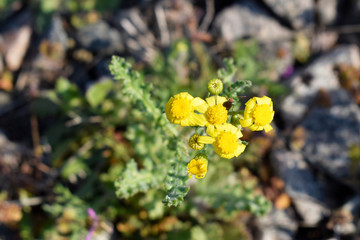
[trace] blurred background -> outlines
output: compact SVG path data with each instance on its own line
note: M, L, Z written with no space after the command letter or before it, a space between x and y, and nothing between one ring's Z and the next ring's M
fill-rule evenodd
M360 239L360 54L360 1L356 0L146 0L0 0L0 239L172 239L227 239L281 240L296 239ZM210 157L208 174L201 180L189 180L186 184L192 188L179 207L165 207L162 202L166 192L163 186L172 152L168 148L168 141L150 118L144 116L146 111L129 89L113 81L108 66L113 54L127 59L144 79L143 85L130 84L135 93L148 93L162 113L169 97L183 90L195 96L206 97L206 82L215 77L218 69L233 67L235 80L252 80L252 86L240 98L243 102L250 97L268 95L273 99L275 111L274 130L268 133L244 131L244 139L250 142L245 152L232 160ZM256 196L264 196L273 207L264 209ZM183 135L188 137L191 133L185 129Z

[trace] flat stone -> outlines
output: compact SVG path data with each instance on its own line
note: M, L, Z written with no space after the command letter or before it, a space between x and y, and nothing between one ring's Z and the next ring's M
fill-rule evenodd
M323 55L308 66L295 74L287 83L293 92L285 98L280 107L282 116L283 116L286 125L292 125L300 120L308 109L320 89L325 90L332 90L340 88L338 78L335 74L333 69L335 65L341 63L351 65L355 67L360 67L360 56L358 47L354 45L348 46L340 46L328 53ZM307 74L310 79L304 81L304 78Z
M298 227L296 221L294 217L290 216L289 211L282 211L275 208L273 210L262 218L258 218L256 223L259 229L259 236L255 236L254 235L255 239L264 240L290 240L294 239L296 231Z
M19 69L23 61L25 55L30 44L30 40L32 32L31 21L31 16L30 12L23 12L12 21L6 28L1 30L0 37L0 53L3 53L5 62L8 69L12 71L15 71Z
M114 23L119 29L122 35L125 49L137 60L148 62L152 62L157 55L157 50L154 35L149 29L144 19L138 9L134 8L119 11L116 15L114 19Z
M51 23L45 35L45 37L48 41L53 42L60 43L64 49L67 49L68 45L68 36L66 32L63 27L61 18L58 16L56 15L52 18Z
M318 106L313 109L300 125L306 130L306 139L305 144L301 152L311 164L327 174L329 174L341 182L355 186L353 181L354 177L360 178L360 162L357 167L357 175L351 174L351 161L349 158L349 150L351 146L360 144L360 109L355 103L353 99L347 91L343 89L329 91L328 95L332 104L330 108L325 108Z
M91 51L98 52L103 52L109 54L111 53L123 51L124 47L123 48L122 40L120 34L116 29L112 28L105 22L101 20L93 24L90 24L80 29L77 34L77 39L83 47Z
M302 1L296 0L263 0L271 9L274 13L287 22L295 29L300 29L313 26L315 13L314 2L313 0L300 0Z
M326 186L320 181L317 178L313 173L307 163L299 152L291 152L284 149L276 149L272 152L271 159L274 167L275 167L279 177L283 179L285 183L285 191L291 198L298 212L303 219L303 222L308 225L315 225L326 216L330 214L328 207L327 194Z
M290 38L291 34L286 28L282 26L274 19L270 16L269 12L256 2L251 0L247 0L243 1L240 1L227 8L223 9L217 16L214 21L214 25L212 31L214 36L219 36L227 42L229 43L241 38L248 37L254 38L261 42L279 41Z
M318 0L317 7L320 22L325 25L330 25L334 23L337 17L337 10L338 0Z

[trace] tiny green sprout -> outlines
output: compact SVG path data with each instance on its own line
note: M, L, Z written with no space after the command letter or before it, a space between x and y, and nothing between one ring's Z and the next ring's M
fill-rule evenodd
M223 84L221 80L219 79L213 79L208 82L208 87L207 85L208 90L212 95L216 95L220 94L223 90Z

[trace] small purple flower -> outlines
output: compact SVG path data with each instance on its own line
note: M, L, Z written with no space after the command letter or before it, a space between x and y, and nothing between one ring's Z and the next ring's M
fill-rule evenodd
M294 72L294 67L292 66L288 66L285 70L281 75L282 78L287 78L291 76Z
M92 220L92 224L88 234L87 235L84 240L90 240L92 236L95 231L96 227L98 224L98 218L96 213L92 208L88 208L88 214L89 216Z

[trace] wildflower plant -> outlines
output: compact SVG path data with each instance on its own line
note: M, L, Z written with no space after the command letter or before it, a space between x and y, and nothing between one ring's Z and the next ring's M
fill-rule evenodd
M231 60L225 60L226 67L218 72L219 77L209 81L207 86L209 93L207 98L194 97L189 93L184 91L171 96L166 104L157 102L151 95L152 89L150 83L145 82L142 75L132 69L124 59L114 56L109 67L115 80L120 82L122 86L122 93L133 99L141 110L143 117L143 122L147 122L147 127L140 127L142 124L135 124L127 136L130 140L134 140L135 149L138 144L137 133L146 135L154 141L160 137L159 144L162 148L161 152L151 153L151 149L146 150L151 155L141 154L144 159L142 168L137 167L137 163L133 160L129 162L115 183L116 193L119 198L128 198L139 192L146 192L152 189L161 189L163 185L167 193L162 201L165 206L177 206L182 203L189 190L187 182L192 176L201 181L206 178L209 168L215 167L212 162L214 158L210 152L209 145L213 146L214 152L222 158L230 159L238 156L245 150L247 142L241 140L244 121L251 130L270 130L269 124L275 114L268 100L264 102L259 101L257 105L266 104L268 108L252 106L244 111L240 109L240 102L231 100L239 98L234 93L238 95L252 84L248 81L233 81L235 66ZM269 210L270 204L265 198L259 195L255 195L251 189L245 187L235 190L230 188L226 182L226 186L218 195L203 193L204 197L214 204L226 204L229 210L247 210L257 215L262 215ZM187 140L183 140L188 128L194 128L195 132ZM224 202L226 198L231 195L229 202ZM257 115L268 114L262 118ZM236 116L237 121L233 122ZM180 130L176 125L181 126Z

